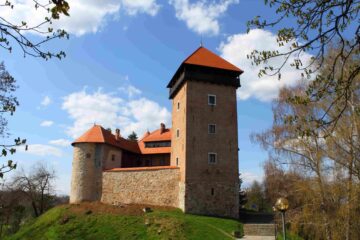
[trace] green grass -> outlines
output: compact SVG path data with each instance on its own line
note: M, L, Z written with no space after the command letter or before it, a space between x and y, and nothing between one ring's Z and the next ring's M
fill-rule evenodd
M32 222L25 225L14 235L5 239L10 240L36 240L47 239L51 240L84 239L105 239L109 240L114 239L124 239L128 240L135 239L196 239L201 240L205 239L209 240L216 239L234 239L230 236L234 230L242 232L242 224L235 220L184 214L179 210L155 210L154 212L138 215L122 215L99 213L86 214L80 211L71 211L69 206L60 206L50 210ZM65 224L62 219L69 219ZM147 226L145 222L149 223Z
M286 240L302 240L304 239L299 236L295 234L290 232L286 232ZM277 240L284 240L283 235L281 234L279 234L276 239Z

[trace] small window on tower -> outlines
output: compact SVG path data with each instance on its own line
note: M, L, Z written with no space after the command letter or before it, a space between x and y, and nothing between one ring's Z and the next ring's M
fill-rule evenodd
M216 124L209 124L208 127L208 133L211 134L215 134L216 132Z
M86 158L91 158L91 154L89 153L87 153L86 156Z
M217 154L215 153L208 153L208 163L211 164L216 164L217 162Z
M214 188L211 188L211 194L213 197L214 193Z
M179 158L177 156L176 161L176 166L180 165L179 164Z
M216 95L213 95L209 94L208 97L208 105L213 106L217 105L216 104Z
M113 161L115 161L115 156L116 155L112 154L111 159Z
M177 110L181 109L180 108L180 102L177 102Z
M178 128L176 131L176 137L179 138L180 132Z

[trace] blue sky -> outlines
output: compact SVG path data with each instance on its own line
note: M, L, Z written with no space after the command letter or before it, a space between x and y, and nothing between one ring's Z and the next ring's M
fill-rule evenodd
M171 106L166 85L182 61L198 48L202 38L205 47L225 58L245 71L241 77L242 87L238 92L239 158L240 169L246 183L262 178L262 163L268 155L257 145L250 142L249 134L267 129L272 124L271 100L275 98L280 86L293 85L300 74L289 67L285 68L281 82L271 77L258 79L257 74L259 67L252 66L245 56L253 49L277 49L274 33L262 30L253 30L246 34L246 22L258 14L273 18L273 11L263 5L263 1L246 0L199 1L177 0L164 1L154 0L111 0L99 1L71 0L71 17L60 20L54 24L67 29L71 35L69 40L57 40L47 44L45 48L65 50L67 57L61 61L53 59L49 61L28 57L24 58L20 49L15 48L12 54L1 51L1 58L10 73L16 78L19 88L16 93L21 105L10 119L9 129L12 135L7 141L19 136L27 139L30 151L24 152L20 149L13 159L18 162L19 168L27 169L40 160L55 168L58 175L56 189L59 193L69 193L71 172L72 148L69 144L73 139L91 126L94 122L113 129L119 127L125 136L134 129L140 137L147 129L154 130L163 121L170 125ZM31 23L41 20L41 13L34 11L30 0L23 1L17 0L18 6L14 10L0 13L13 21L19 21L21 16Z

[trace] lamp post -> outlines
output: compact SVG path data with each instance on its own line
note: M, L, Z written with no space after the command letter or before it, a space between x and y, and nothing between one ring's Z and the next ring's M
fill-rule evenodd
M285 219L285 213L287 210L289 206L288 200L285 198L278 198L275 204L274 209L274 210L279 211L280 211L282 216L282 220L283 232L284 240L286 240L286 236Z

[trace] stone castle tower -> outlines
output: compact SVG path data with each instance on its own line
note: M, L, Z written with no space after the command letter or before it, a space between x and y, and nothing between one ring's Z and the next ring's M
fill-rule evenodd
M129 203L136 203L177 207L188 213L207 215L213 215L237 218L239 213L238 139L237 132L237 109L236 90L240 85L239 76L243 71L205 48L201 46L182 63L168 84L170 92L169 97L172 101L172 128L166 128L165 124L160 124L160 128L152 132L148 132L138 141L132 141L122 138L118 129L114 134L99 125L95 125L73 143L74 151L71 186L70 203L78 203L84 201L101 201L108 204Z
M75 202L90 201L98 201L101 197L102 170L101 157L101 145L92 143L75 143L74 146L74 159L72 167L72 176L71 185L70 202L75 203Z
M243 71L203 47L200 47L183 62L167 86L170 90L170 99L172 99L172 138L171 165L180 167L180 178L179 207L185 212L201 214L238 217L238 195L239 187L237 121L237 109L236 90L240 85L239 76Z

